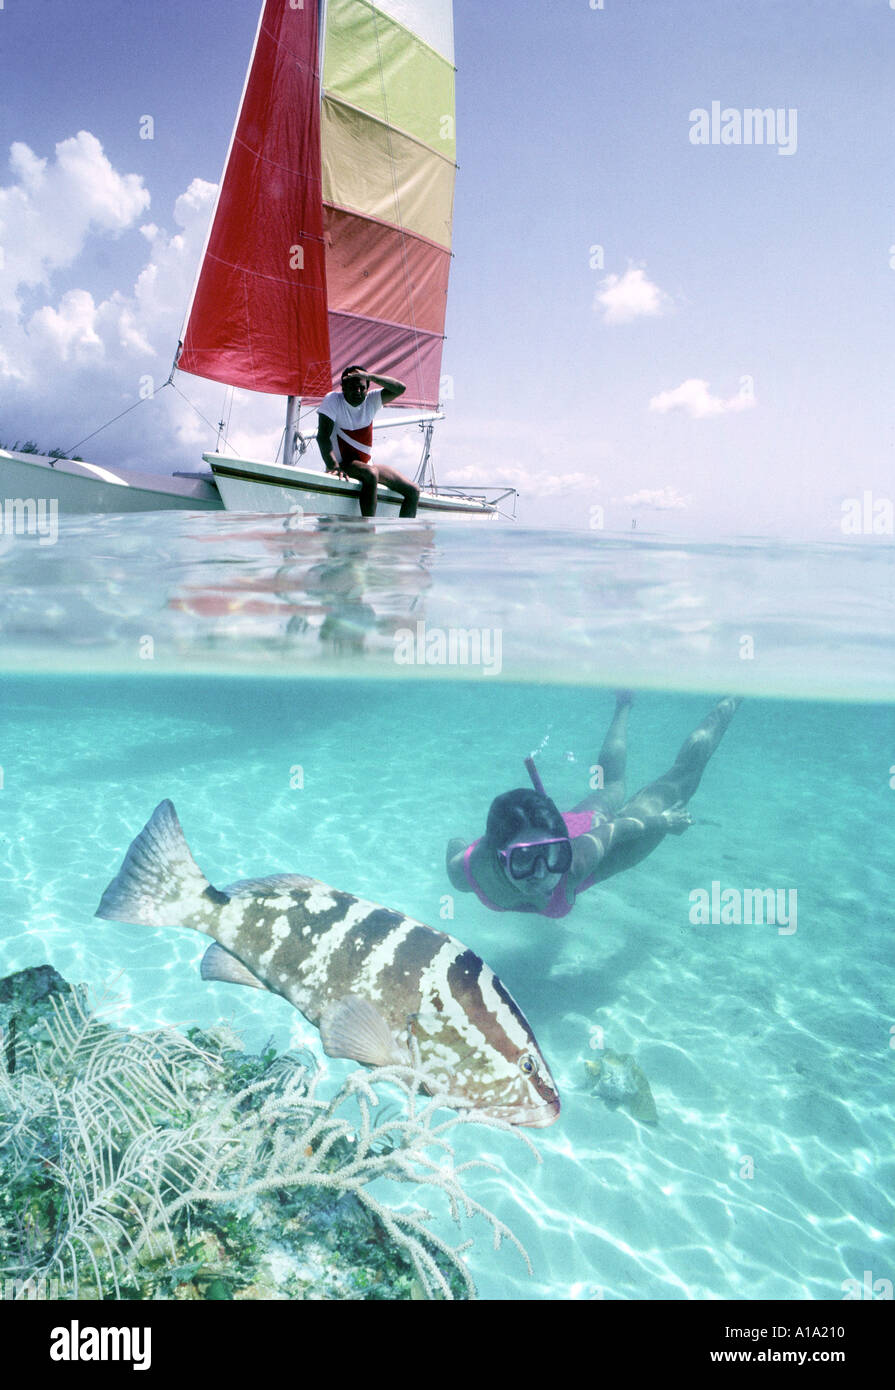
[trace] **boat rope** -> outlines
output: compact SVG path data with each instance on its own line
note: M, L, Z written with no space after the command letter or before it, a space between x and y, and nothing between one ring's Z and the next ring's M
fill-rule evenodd
M171 375L163 384L122 411L66 450L66 454L70 456L74 451L135 410L146 401L153 399L165 389L170 386L207 426L215 433L216 428L191 400L181 391L174 380L176 367L172 367ZM230 405L224 439L229 443L227 436L232 410L233 398L231 394Z
M199 409L179 388L174 380L172 373L172 377L166 385L170 384L180 397L211 430L215 432L217 427L211 423L208 419ZM225 441L229 443L226 439L226 431L225 434Z
M136 402L76 443L68 448L66 452L70 455L75 450L136 409L146 401L152 399L169 385L173 385L173 368L172 375L162 386L156 388L149 394L142 397Z

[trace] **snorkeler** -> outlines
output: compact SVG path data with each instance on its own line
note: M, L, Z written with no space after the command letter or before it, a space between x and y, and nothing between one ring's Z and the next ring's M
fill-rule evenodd
M497 911L535 912L555 919L568 915L575 903L577 894L641 862L669 834L681 835L693 822L686 808L741 699L734 697L723 698L685 741L669 771L625 802L625 777L627 718L633 695L619 691L614 715L599 756L604 786L563 815L545 793L532 759L525 760L535 789L520 789L497 796L489 810L485 836L467 847L462 839L451 839L447 852L447 873L455 890L475 893L483 904Z

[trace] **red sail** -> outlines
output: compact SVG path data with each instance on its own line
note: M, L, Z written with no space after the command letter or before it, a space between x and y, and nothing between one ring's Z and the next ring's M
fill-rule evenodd
M320 150L320 87L317 0L266 0L208 241L177 362L182 371L254 391L321 398L331 389Z

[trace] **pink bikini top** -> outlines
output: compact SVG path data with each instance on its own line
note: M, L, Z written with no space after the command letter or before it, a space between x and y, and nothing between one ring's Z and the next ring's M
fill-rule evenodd
M469 863L471 853L481 841L482 836L467 848L463 860L464 871L469 885L483 904L496 912L517 911L535 913L556 919L566 916L572 909L573 904L568 903L566 891L568 873L562 876L547 904L543 908L527 902L521 902L517 908L505 908L491 901L485 894L472 876ZM592 830L596 821L603 818L595 811L563 813L562 817L570 839L576 839ZM579 893L594 885L594 878L592 874L577 887Z

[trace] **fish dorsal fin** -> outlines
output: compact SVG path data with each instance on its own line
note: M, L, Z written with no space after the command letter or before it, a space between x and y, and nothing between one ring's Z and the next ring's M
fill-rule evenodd
M202 959L200 968L201 978L208 981L216 981L239 984L261 989L267 988L246 966L228 951L217 943L213 943L206 951Z
M307 891L315 886L317 881L306 876L294 874L279 874L265 877L241 880L227 886L224 891L230 896L261 896L283 894L299 890Z
M319 1028L324 1050L328 1056L347 1058L373 1066L404 1065L411 1063L409 1050L398 1046L385 1019L377 1007L368 1000L356 995L347 995L326 1007L320 1019Z

